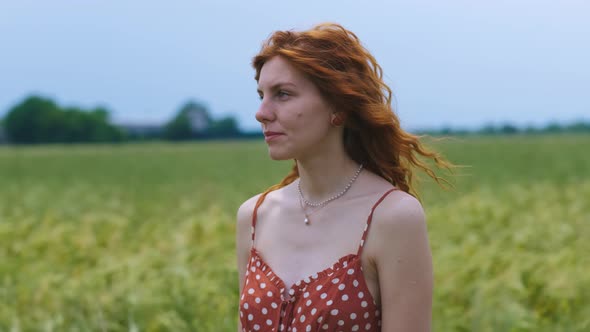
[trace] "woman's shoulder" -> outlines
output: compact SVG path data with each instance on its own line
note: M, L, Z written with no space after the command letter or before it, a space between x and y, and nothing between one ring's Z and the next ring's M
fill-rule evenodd
M268 193L265 197L263 203L259 207L257 213L258 214L264 213L265 210L273 209L271 208L275 207L280 206L290 199L286 197L289 185L272 191ZM238 209L237 214L238 222L243 221L250 221L251 219L257 203L263 193L261 193L251 197L242 203Z
M374 211L373 220L371 227L377 229L374 233L378 234L385 239L393 239L401 237L405 237L409 235L418 236L426 231L426 220L424 210L419 200L410 194L400 190L395 190L388 194Z
M238 224L241 224L248 220L250 220L254 211L256 203L262 194L263 193L260 193L249 198L241 204L237 211L237 216Z

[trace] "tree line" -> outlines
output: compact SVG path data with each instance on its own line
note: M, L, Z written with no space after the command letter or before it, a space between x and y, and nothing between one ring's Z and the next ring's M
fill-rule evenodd
M166 124L156 126L113 124L110 120L110 112L105 108L84 109L76 107L61 107L51 99L33 95L11 108L0 122L0 142L19 144L54 143L111 142L120 142L142 140L168 140L175 141L231 138L236 139L262 137L261 132L244 132L240 130L236 119L232 116L214 119L204 104L193 101L186 102ZM569 124L550 123L543 127L526 127L522 128L509 124L489 125L473 130L456 129L448 127L436 130L416 130L415 134L442 135L496 135L562 133L590 133L590 122L579 121Z
M105 108L84 109L76 107L62 107L49 98L34 95L28 97L10 109L0 123L0 141L17 144L56 143L109 142L119 142L139 140L169 140L176 141L198 139L227 138L238 138L252 136L252 133L244 133L240 131L237 120L231 116L215 119L210 114L207 108L201 103L190 101L186 102L170 120L164 124L153 126L125 124L115 124L110 121L110 112Z

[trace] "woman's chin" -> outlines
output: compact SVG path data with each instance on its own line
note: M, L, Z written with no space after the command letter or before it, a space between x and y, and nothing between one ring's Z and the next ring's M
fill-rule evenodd
M269 155L271 159L276 161L287 160L293 159L293 156L283 151L275 151L274 149L270 148L269 151Z

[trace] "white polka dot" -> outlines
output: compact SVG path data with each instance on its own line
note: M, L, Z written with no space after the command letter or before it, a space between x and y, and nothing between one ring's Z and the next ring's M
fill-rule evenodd
M278 305L276 303L272 302L271 305L272 308L274 309L278 308Z
M251 321L253 320L253 315L251 314L248 315L248 320Z
M361 303L361 307L365 308L366 306L367 308L368 303L366 301L362 301Z
M314 315L315 315L315 314L317 311L316 307L315 309L314 307L311 311L311 314Z
M251 268L252 273L253 272L257 271L256 270L256 269L253 265Z
M311 325L307 325L306 328L306 332L310 332L312 328Z
M333 284L337 284L340 280L337 278L333 279L332 282Z
M369 313L367 312L362 316L366 319L369 317Z
M324 324L322 327L322 329L327 330L328 330L329 327L328 324Z
M268 297L272 297L273 295L274 294L270 291L268 291L267 294Z
M351 313L350 316L350 318L354 320L357 316L356 313Z
M243 317L243 313L240 309L240 317Z
M333 304L333 302L334 301L330 300L325 303L329 306Z
M352 269L350 269L346 272L350 275L352 275L354 273L354 269L350 268Z
M290 295L294 295L294 289L290 289L289 292Z
M318 285L316 288L317 292L318 291L322 289L322 285Z
M342 320L340 320L336 323L340 326L343 326L344 325L344 321Z
M268 312L269 311L265 308L262 308L261 312L266 315Z
M371 324L369 323L367 323L365 327L366 330L369 330L371 328Z
M260 303L261 301L262 300L258 297L256 297L255 300L256 303Z
M312 301L311 300L307 300L306 304L307 306L311 305Z
M359 283L357 280L354 280L353 282L353 286L356 287L358 287Z
M298 286L302 285L301 284L301 281L297 281L295 285Z
M260 280L260 276L258 273L255 278L257 279L255 280Z
M336 309L334 309L330 311L331 315L335 315L334 316L338 314L339 311Z
M272 320L268 319L266 322L266 324L270 326L271 324L272 326Z
M243 307L246 309L250 308L249 307L248 303L244 303Z
M260 261L257 261L256 264L257 267L260 267L261 264Z
M253 326L254 330L258 331L259 329L260 331L260 326L257 324L256 324Z
M344 294L343 296L342 294L342 299L343 301L347 301L349 297L347 296L349 295Z
M352 327L352 331L358 331L359 329L359 325L355 325Z
M320 323L322 322L323 318L321 315L319 318L318 316L317 322Z
M309 292L305 292L303 295L304 298L307 298L309 296Z
M248 290L248 294L250 294L250 295L254 293L255 292L253 288L251 288Z
M302 315L300 318L300 322L304 322L306 318L305 315Z
M321 299L325 299L327 297L327 293L322 293L320 296Z
M301 313L302 308L300 306L297 311L298 314Z
M260 286L261 290L262 289L266 288L266 284L265 283L261 283Z
M309 277L308 277L304 279L305 284L306 283L310 283L310 281L311 281Z
M343 290L345 287L345 285L344 284L340 284L338 287L339 290Z
M358 295L359 298L363 298L364 297L364 293L363 292L359 292Z

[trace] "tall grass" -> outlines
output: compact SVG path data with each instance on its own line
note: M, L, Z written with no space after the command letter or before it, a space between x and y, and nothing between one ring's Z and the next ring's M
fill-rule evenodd
M235 331L238 289L234 247L234 214L240 202L280 180L292 163L269 161L264 143L211 142L207 143L52 146L0 148L0 331ZM457 170L454 191L444 191L427 182L420 188L427 216L435 267L434 327L436 331L583 331L590 329L590 170L590 136L476 137L430 143L456 163L470 166Z

